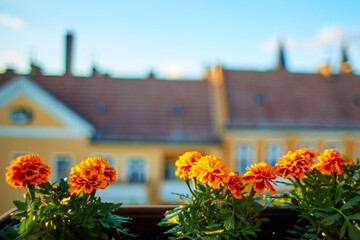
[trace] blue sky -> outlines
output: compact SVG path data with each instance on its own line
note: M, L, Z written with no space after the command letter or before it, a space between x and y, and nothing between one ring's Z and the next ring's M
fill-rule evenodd
M282 39L285 43L288 69L293 72L314 72L321 63L327 61L335 72L339 66L340 56L340 43L345 42L349 50L350 61L356 74L360 74L360 1L325 1L321 0L313 1L226 1L184 0L180 1L162 0L134 0L130 1L114 0L103 1L67 0L58 1L42 0L0 0L0 73L10 66L20 73L28 73L30 58L43 68L45 74L57 75L64 73L64 58L65 34L70 29L74 34L74 74L86 76L90 73L91 67L95 63L100 72L106 72L115 77L144 77L152 70L160 78L202 78L205 68L217 64L221 64L228 68L246 70L268 70L274 66L277 55L277 40Z

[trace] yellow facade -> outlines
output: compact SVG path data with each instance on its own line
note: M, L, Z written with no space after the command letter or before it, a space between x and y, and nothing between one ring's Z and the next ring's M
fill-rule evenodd
M152 144L138 143L134 144L126 143L92 143L88 137L65 137L11 136L0 136L0 175L3 177L0 183L3 195L0 199L0 212L2 213L13 207L12 200L21 200L26 190L21 188L15 189L7 184L5 180L6 167L8 167L13 159L18 155L29 153L38 154L43 160L47 164L52 168L52 173L48 179L54 182L54 162L57 156L66 156L70 158L73 166L92 156L110 156L115 163L114 166L117 171L117 184L127 183L126 161L130 156L142 156L146 163L147 180L144 184L147 189L148 203L164 203L158 196L160 183L164 178L165 159L170 159L174 160L183 153L190 150L196 150L205 154L217 155L223 158L223 152L220 146L216 145L192 145ZM53 128L66 129L66 125L27 96L20 95L0 108L0 127L13 128L17 128L16 124L12 122L9 116L11 110L20 107L30 108L33 116L31 121L26 125L21 125L22 128L33 128L34 131L44 129Z
M0 175L3 176L0 185L3 195L0 199L0 214L13 207L12 200L21 199L26 189L14 189L5 182L6 167L10 165L11 160L19 154L29 153L38 154L54 171L55 167L55 159L59 156L67 156L71 161L72 166L91 156L102 156L111 158L117 171L117 184L128 183L128 160L132 157L141 157L145 163L146 182L142 183L146 188L147 202L151 204L167 203L160 198L161 185L164 181L165 164L168 159L174 161L178 156L187 151L198 151L204 154L219 156L229 167L231 171L238 171L238 146L245 143L251 150L251 164L267 160L267 149L269 145L274 144L280 147L281 153L285 154L288 150L306 146L313 147L318 153L326 148L336 146L342 153L354 158L359 154L360 133L335 130L319 130L315 132L311 130L228 130L224 127L228 114L223 77L222 68L218 67L207 72L207 78L210 82L210 88L211 104L214 115L212 121L222 141L217 144L182 144L148 143L104 142L92 142L89 136L83 135L62 135L55 131L54 135L38 135L39 131L65 130L70 126L51 111L56 109L44 108L41 103L35 101L28 95L19 95L4 104L0 103L0 131L11 129L20 133L10 136L6 130L0 137ZM12 122L9 116L11 110L19 107L30 108L33 118L25 125L18 125ZM54 172L52 172L51 181L55 179Z
M206 146L194 146L190 145L174 146L168 146L152 144L97 144L93 144L87 139L32 139L10 138L0 138L0 146L1 158L0 173L3 177L0 185L4 196L0 200L1 207L0 212L4 212L13 206L11 200L21 199L26 189L14 189L5 182L5 177L6 167L10 165L10 162L17 153L31 153L40 155L44 162L53 168L56 155L61 154L71 155L74 165L90 156L101 155L103 156L111 154L116 163L115 167L117 171L117 179L118 183L126 182L126 172L124 172L127 158L132 155L143 155L148 163L147 173L149 173L148 180L145 184L148 189L148 198L150 203L163 203L158 199L159 183L163 180L164 164L165 159L169 157L174 159L186 151L193 150L208 154L215 155L222 157L222 152L219 147L210 145ZM49 179L54 180L53 172Z

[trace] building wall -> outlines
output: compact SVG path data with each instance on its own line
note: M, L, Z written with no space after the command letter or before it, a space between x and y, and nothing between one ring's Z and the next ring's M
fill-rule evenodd
M226 125L228 114L225 103L218 103L226 100L225 93L221 79L215 80L221 76L221 69L217 68L217 70L209 74L210 80L213 75L212 84L209 90L212 94L211 102L213 123L222 140L220 144L209 145L203 144L138 143L111 142L93 142L85 135L63 136L59 137L48 134L41 136L28 132L23 137L20 130L13 136L7 135L0 131L0 175L4 177L0 182L0 186L3 194L0 200L0 214L13 207L12 200L21 199L26 190L11 188L5 181L6 167L10 165L11 160L18 154L30 153L37 154L52 168L51 181L55 180L55 163L56 157L61 155L70 157L72 167L88 157L100 156L111 160L117 172L117 179L116 186L108 191L99 190L99 194L110 200L122 199L124 195L134 192L143 198L140 202L135 199L124 199L126 203L145 204L169 203L169 198L164 199L163 196L170 197L163 190L177 192L182 190L184 186L176 179L165 179L164 173L167 160L175 161L182 153L189 151L197 151L207 155L214 155L223 159L224 163L228 165L230 171L238 171L238 162L237 149L240 144L249 144L252 153L249 164L255 163L267 160L267 145L272 144L280 146L281 151L277 152L277 158L288 151L304 146L312 147L317 152L321 152L323 149L336 146L342 153L354 158L358 155L360 147L360 131L322 130L306 130L278 129L256 130L246 129L242 130L226 129ZM0 128L27 130L32 129L35 133L40 130L66 129L68 126L53 114L51 108L48 112L38 103L33 101L30 96L20 95L5 104L0 102ZM129 183L129 162L132 158L144 160L145 181L138 183ZM9 114L11 110L18 107L30 108L34 118L25 125L18 126L9 119Z
M133 184L133 189L137 187L145 187L147 198L146 204L167 203L159 198L159 194L161 183L164 179L165 163L165 159L170 157L175 161L177 157L187 151L196 150L205 154L209 154L223 157L221 149L215 145L176 145L154 144L126 144L116 143L112 144L106 143L91 143L87 138L71 139L62 139L18 138L0 137L0 175L4 177L0 182L0 186L2 190L3 197L0 198L0 214L13 207L12 200L21 200L26 190L21 188L15 189L7 184L5 180L6 167L10 165L11 160L18 154L32 153L40 155L44 162L52 168L52 173L49 178L50 181L54 181L55 159L57 155L66 155L71 157L72 162L72 166L91 156L97 156L110 157L115 163L115 167L117 171L117 180L116 184L128 184L127 175L127 162L129 158L139 156L146 160L146 179L145 183L137 184Z
M277 156L278 158L290 150L294 150L303 147L313 148L315 152L320 153L325 149L332 148L336 148L343 154L349 156L354 162L360 152L360 140L358 132L330 131L316 130L318 131L304 131L296 132L284 130L280 130L269 133L270 132L265 130L263 131L244 131L244 133L238 131L228 132L224 138L225 145L228 152L224 154L229 157L231 171L238 171L237 166L238 159L237 152L237 147L241 144L250 144L252 152L251 164L258 163L258 162L267 161L267 146L270 144L277 144L281 146L281 155Z

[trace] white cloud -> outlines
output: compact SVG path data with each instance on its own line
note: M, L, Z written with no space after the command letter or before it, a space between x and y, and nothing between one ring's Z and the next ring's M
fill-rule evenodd
M5 64L1 63L0 64L0 73L1 73L5 72L6 68Z
M26 56L22 53L17 51L13 51L9 50L10 51L5 51L3 54L3 60L4 58L5 62L9 62L14 63L25 60L26 58Z
M289 37L285 38L281 38L273 36L273 37L270 38L264 41L259 44L259 49L264 52L268 52L272 53L277 51L279 47L279 43L280 41L284 44L286 48L289 47L294 47L292 46L296 45L296 41L293 39Z
M304 47L313 50L330 46L334 44L338 44L346 39L346 34L344 30L336 26L326 26L318 31L304 42Z
M342 42L351 47L350 51L354 51L354 46L359 45L360 39L360 30L349 30L343 29L337 26L325 26L310 36L295 39L290 36L286 36L285 40L281 40L285 43L285 48L295 48L298 50L302 49L303 51L307 51L311 52L316 51L321 51L325 50L328 51L333 48L337 48ZM272 52L277 51L280 38L273 36L259 44L259 49L264 52Z
M18 29L22 28L23 24L23 21L19 18L12 16L6 14L0 13L0 24L11 28Z
M28 70L29 65L28 62L28 58L24 53L17 51L11 50L7 50L9 51L0 52L0 68L5 68L9 67L11 68L22 69L21 72Z
M191 74L193 70L191 65L187 63L181 62L172 62L174 63L169 63L162 66L160 70L162 72L170 79L178 79L184 76L184 75Z
M277 49L278 45L278 40L274 37L272 37L260 43L259 46L260 50L266 52L273 52Z

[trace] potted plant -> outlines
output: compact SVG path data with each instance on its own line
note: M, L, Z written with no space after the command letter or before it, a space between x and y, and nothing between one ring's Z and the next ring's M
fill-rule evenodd
M18 220L18 224L6 227L5 231L0 232L0 238L5 239L107 239L110 236L120 236L124 234L128 234L126 229L121 226L130 219L112 213L122 205L120 204L100 202L102 200L94 195L97 189L104 189L115 182L116 173L115 169L109 166L108 162L101 158L89 158L72 168L70 174L70 179L67 181L63 179L58 183L52 183L48 182L47 178L51 171L50 167L43 163L41 157L31 154L20 156L15 160L11 162L11 166L7 168L6 179L7 183L16 188L21 187L27 187L28 191L25 195L24 201L14 201L17 211L12 214L13 219Z
M256 195L264 192L264 189L269 189L272 194L276 193L273 186L276 175L273 167L266 163L261 163L252 165L246 169L249 171L242 176L233 172L228 172L227 166L225 166L220 158L213 156L203 156L199 153L194 151L183 154L176 162L177 169L175 174L185 180L191 195L186 195L180 194L179 199L181 205L172 210L166 212L165 217L159 224L172 227L166 234L171 234L170 239L248 239L256 237L257 233L261 231L261 223L267 219L259 217L260 212L267 206L258 202ZM248 184L249 193L245 190Z
M279 158L275 168L278 175L290 181L284 183L294 189L288 193L284 193L279 199L285 201L282 206L297 211L302 221L290 231L293 235L293 239L326 239L330 240L349 239L360 239L360 184L359 180L360 172L360 168L359 159L355 164L347 157L342 155L334 149L328 149L319 155L315 153L310 149L303 148L295 151L290 151L285 155ZM317 156L318 162L314 163Z

